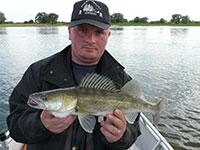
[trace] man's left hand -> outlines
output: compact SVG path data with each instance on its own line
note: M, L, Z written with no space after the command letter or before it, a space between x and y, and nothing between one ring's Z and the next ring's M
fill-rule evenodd
M123 113L123 112L118 109L115 109L113 112L113 114L108 114L107 117L106 121L103 121L100 123L102 127L100 128L102 129L100 129L102 133L106 138L108 141L108 142L112 143L117 141L122 137L126 130L126 123L127 125L126 119Z

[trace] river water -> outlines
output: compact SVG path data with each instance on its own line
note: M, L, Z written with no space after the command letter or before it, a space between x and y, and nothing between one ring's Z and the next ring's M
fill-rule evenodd
M138 80L141 86L147 100L155 103L162 99L166 101L161 116L158 128L161 133L176 150L196 150L200 148L200 62L200 27L112 27L111 29L111 36L108 42L107 48L112 55L122 64L126 67L126 71L134 78ZM7 130L6 122L6 118L9 112L8 103L8 98L16 84L18 83L24 72L30 64L36 61L62 50L66 45L70 44L68 37L68 31L67 27L1 27L0 30L0 132ZM147 116L151 121L151 116Z

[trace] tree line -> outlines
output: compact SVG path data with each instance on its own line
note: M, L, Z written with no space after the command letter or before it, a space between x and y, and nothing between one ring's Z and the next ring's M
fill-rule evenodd
M200 23L200 22L195 21L191 21L189 16L183 16L180 14L173 14L171 19L172 20L168 21L163 18L157 21L154 21L148 22L148 18L146 17L136 17L133 19L128 21L126 18L124 18L123 14L119 13L113 13L111 16L111 23L140 23L144 24L148 23L152 23L157 24L155 23L162 24L170 23L175 24L185 24L196 23ZM35 20L24 21L25 25L27 23L37 23L50 24L54 24L58 23L58 21L59 15L58 15L54 13L49 13L49 14L45 12L40 12L35 16ZM0 12L0 24L9 23L14 23L12 22L6 22L7 19L6 18L4 14L5 13Z
M25 24L30 23L37 23L50 24L54 24L58 23L58 21L59 15L58 15L54 13L49 13L49 14L45 12L39 12L35 17L35 21L31 19L32 20L26 21L24 21ZM6 23L5 21L7 20L4 14L5 13L0 12L0 24L2 24ZM10 23L14 23L12 22L7 22Z
M200 23L196 21L191 21L189 16L185 15L187 16L183 16L180 14L173 14L171 19L172 20L168 21L163 18L161 18L161 19L157 21L153 21L149 22L148 21L149 18L145 17L136 17L132 20L129 20L129 21L123 17L123 14L119 13L116 13L112 14L111 18L111 22L114 23L143 23L141 24L151 23L168 24L166 23L177 24L183 24L196 23Z

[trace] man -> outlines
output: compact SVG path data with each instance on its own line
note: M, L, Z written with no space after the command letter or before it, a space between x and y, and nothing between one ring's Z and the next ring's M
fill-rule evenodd
M9 100L10 106L10 114L7 119L8 127L12 138L19 142L26 143L28 147L28 150L69 150L73 149L86 150L125 150L129 148L140 134L140 132L137 118L133 126L127 123L122 111L115 109L112 114L108 114L105 120L97 123L92 134L86 133L80 126L76 116L72 115L65 118L56 118L48 110L38 110L28 107L27 104L28 97L31 93L53 89L75 86L79 84L84 75L94 72L105 75L113 80L119 88L120 88L132 78L124 72L124 67L119 64L105 49L110 33L109 29L110 25L110 18L109 11L106 5L100 2L92 0L84 0L75 3L70 24L68 28L71 44L62 51L52 56L32 64L25 73L22 79L15 88Z

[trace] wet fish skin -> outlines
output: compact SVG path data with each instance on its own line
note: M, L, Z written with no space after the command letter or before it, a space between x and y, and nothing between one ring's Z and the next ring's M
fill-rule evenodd
M73 89L75 89L74 86L73 88L67 88L52 90L35 93L31 94L27 103L29 106L38 109L45 109L51 111L54 116L61 118L65 117L73 113L76 106L77 100L73 95L76 95L73 93L77 91Z
M133 97L129 95L126 93L118 91L116 92L104 90L95 89L87 88L78 88L79 92L77 99L78 99L75 113L79 114L81 113L85 113L94 115L99 116L104 116L109 113L113 113L111 112L115 109L119 109L123 111L125 113L123 114L128 114L138 112L140 112L140 110L149 108L149 110L154 109L155 109L155 106L142 101L139 97Z
M31 94L28 102L29 106L36 108L42 109L46 109L50 111L57 117L65 117L71 114L78 115L78 118L81 125L87 132L91 133L93 130L96 123L94 116L105 116L109 113L112 113L114 109L119 109L125 114L126 118L129 123L133 123L135 118L135 114L139 112L149 112L153 113L154 122L157 124L160 116L160 112L162 108L164 101L161 101L157 104L151 104L146 101L137 82L134 80L129 81L122 89L118 90L115 86L113 82L109 79L103 76L96 74L92 74L87 76L86 76L78 87L59 89L47 91Z

